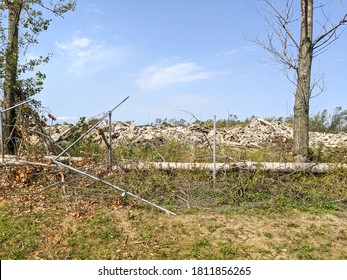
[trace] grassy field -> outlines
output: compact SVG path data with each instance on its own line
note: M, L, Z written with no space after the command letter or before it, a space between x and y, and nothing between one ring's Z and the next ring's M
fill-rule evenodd
M13 211L13 204L1 202L0 214L1 250L0 259L346 259L347 231L347 213L339 211L320 213L293 211L278 213L267 213L256 211L228 212L223 213L209 210L197 209L190 209L174 217L150 209L106 208L94 205L73 211L69 206L48 209L44 207L23 211Z
M207 259L347 259L347 206L346 171L336 170L329 174L317 176L310 174L272 174L261 172L234 172L218 174L216 187L211 187L211 174L207 172L161 172L155 171L106 174L106 179L122 187L127 187L134 192L177 213L177 216L168 215L96 183L69 172L25 167L9 168L1 167L2 180L0 190L0 259Z

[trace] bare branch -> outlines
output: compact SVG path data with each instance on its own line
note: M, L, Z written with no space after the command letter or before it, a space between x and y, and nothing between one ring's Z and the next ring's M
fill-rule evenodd
M286 51L276 49L273 42L273 34L268 34L268 41L266 42L258 38L258 37L254 39L254 42L261 47L270 53L274 56L274 60L273 61L277 64L281 64L285 65L285 68L296 69L297 69L297 61L285 50ZM282 44L283 49L287 45L283 44Z
M278 10L271 2L270 0L264 0L267 5L271 8L274 13L274 16L277 18L278 22L283 29L294 45L298 48L299 48L299 44L298 43L293 36L288 26L291 22L293 22L292 18L293 14L293 0L291 1L287 1L285 10L283 13Z
M337 40L339 36L342 32L338 35L336 35L337 29L342 26L347 24L347 14L345 14L343 18L336 24L330 29L318 37L313 41L313 49L319 49L323 47L325 48L325 46L327 43L332 44L328 41L334 40L333 41ZM336 36L335 37L335 38L332 37Z
M176 109L173 111L180 111L191 115L193 117L187 122L189 123L193 120L198 121L196 122L201 122L201 120L200 120L192 113L191 112L180 109Z
M322 74L318 73L314 78L312 83L311 81L311 84L310 99L314 98L320 95L326 91L326 87L324 79L324 74ZM317 93L315 94L312 93L315 91L317 90Z
M295 0L287 0L282 10L274 5L272 0L263 0L265 6L262 11L257 10L257 12L266 22L270 30L267 35L267 39L263 40L258 37L250 41L252 41L273 55L273 61L277 64L283 64L286 75L292 83L293 83L288 74L287 69L293 69L297 71L298 67L298 55L300 46L294 37L290 25L298 20L295 18L294 13ZM316 39L312 41L313 58L327 51L331 46L340 36L344 30L339 31L340 26L347 25L347 14L342 13L341 19L338 23L334 24L331 19L331 15L327 15L324 8L333 1L329 1L318 6L314 7L315 10L320 9L325 21L322 23L316 21L316 24L320 25L321 29ZM343 12L344 1L341 0L341 8Z
M267 35L267 39L263 40L258 37L250 40L273 55L273 63L284 65L284 69L292 69L297 70L297 56L299 45L295 39L291 30L290 25L299 19L294 19L294 0L287 1L285 6L282 11L273 5L270 0L263 0L266 6L261 13L258 9L257 12L267 23L270 30Z

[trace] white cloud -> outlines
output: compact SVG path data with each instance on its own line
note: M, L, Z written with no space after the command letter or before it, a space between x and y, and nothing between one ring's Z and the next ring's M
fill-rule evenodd
M216 53L215 56L228 56L233 55L240 52L251 52L256 51L256 47L254 46L247 46L245 47L232 49L227 51Z
M236 53L240 51L240 49L233 49L228 51L222 52L215 54L215 56L228 56Z
M69 71L78 75L92 74L109 68L118 65L123 62L127 55L126 51L124 49L113 46L109 46L103 43L98 43L89 38L85 37L74 37L68 42L60 43L55 41L55 44L61 54L69 58L70 60L70 67Z
M203 68L199 66L192 62L183 62L167 66L153 65L146 68L137 82L140 88L145 89L156 89L168 85L172 84L185 83L196 80L201 80L211 78L218 75L220 75L223 73L207 71L203 71Z
M85 37L81 38L77 37L75 37L69 42L65 43L61 43L55 42L55 44L57 47L59 49L63 51L76 52L77 52L82 49L86 48L91 44L91 40L90 39Z

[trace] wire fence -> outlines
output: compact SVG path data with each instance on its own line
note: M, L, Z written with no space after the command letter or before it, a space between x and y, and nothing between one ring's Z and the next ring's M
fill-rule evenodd
M82 121L75 125L65 125L47 126L37 113L31 111L32 115L28 118L21 117L17 123L21 136L18 140L17 156L33 161L45 162L49 166L51 161L47 156L52 156L62 162L64 169L56 169L47 167L30 165L16 166L1 166L1 187L17 186L25 193L32 195L41 193L49 189L57 190L67 197L74 197L80 199L100 199L107 205L141 206L141 198L173 211L198 207L219 209L224 212L231 209L258 208L275 209L279 207L308 207L318 205L328 207L336 202L345 208L346 187L345 170L322 175L280 172L270 172L258 169L248 170L219 170L215 168L217 162L227 164L244 160L251 156L273 157L274 147L260 149L245 147L228 147L218 138L223 132L197 125L190 126L189 131L195 132L187 135L178 128L166 129L166 134L160 134L163 127L159 125L148 136L149 126L137 128L132 124L113 122L110 112L105 112L103 120ZM181 162L189 164L209 163L213 165L212 171L208 169L189 168L182 170L148 168L144 170L138 167L139 163L148 162ZM286 162L288 155L280 148L276 157ZM108 182L113 186L117 186L121 192L116 192L103 182ZM76 169L91 176L87 177L72 171ZM123 194L125 189L127 193L134 194L138 200ZM178 135L176 139L170 138L172 130ZM70 172L65 168L71 166Z

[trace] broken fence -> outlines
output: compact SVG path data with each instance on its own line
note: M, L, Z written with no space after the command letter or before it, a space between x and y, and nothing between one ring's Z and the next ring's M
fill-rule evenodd
M52 160L55 164L68 169L74 172L84 176L92 179L107 186L112 188L122 193L122 196L128 195L129 196L136 199L157 209L172 215L176 215L175 213L168 210L136 195L110 183L110 182L104 180L88 173L80 170L76 168L70 166L59 161L59 158L62 156L70 149L74 146L90 132L94 129L103 121L108 117L109 119L109 132L110 134L108 146L109 156L109 164L112 168L112 147L111 126L112 112L124 103L129 97L128 96L116 106L112 109L104 114L99 120L75 141Z

